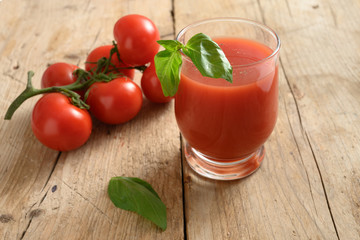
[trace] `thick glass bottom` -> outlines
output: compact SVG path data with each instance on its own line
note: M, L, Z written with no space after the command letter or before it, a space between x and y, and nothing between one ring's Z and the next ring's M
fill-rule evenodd
M218 180L231 180L240 179L248 176L256 171L260 166L265 155L265 150L263 145L258 150L251 154L242 158L232 159L224 159L212 158L205 155L193 148L185 141L185 156L188 163L193 170L199 174L205 177Z

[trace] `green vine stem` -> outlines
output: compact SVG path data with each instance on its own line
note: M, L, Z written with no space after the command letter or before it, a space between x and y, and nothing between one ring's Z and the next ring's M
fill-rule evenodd
M12 103L9 107L5 115L5 120L10 120L15 112L20 106L24 101L34 96L41 94L55 92L60 92L67 96L71 99L72 104L82 109L89 109L89 106L85 102L80 99L80 95L74 91L85 88L94 81L88 81L84 82L83 77L85 74L81 76L81 72L76 82L65 86L55 86L41 89L37 89L33 87L31 79L34 75L33 70L28 72L27 84L25 89Z
M7 111L5 115L5 120L10 120L15 112L20 106L23 102L32 97L41 94L49 93L54 92L59 92L69 97L72 104L82 109L89 109L89 106L85 102L89 92L91 85L96 82L108 82L122 75L115 72L119 70L124 69L136 69L142 72L148 67L146 66L123 67L119 68L110 68L111 64L111 58L115 53L121 62L119 53L115 42L113 42L114 47L111 49L109 58L102 58L97 61L97 67L95 71L90 72L80 69L75 70L73 74L77 75L77 80L73 83L68 85L62 86L55 86L41 89L37 89L33 87L31 79L34 75L33 71L28 72L26 89L12 102ZM79 90L87 90L84 97L84 100L82 100L80 95L74 91Z

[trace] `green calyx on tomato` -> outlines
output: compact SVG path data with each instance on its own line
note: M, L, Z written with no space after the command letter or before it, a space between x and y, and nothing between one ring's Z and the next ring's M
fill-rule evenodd
M101 73L108 74L117 74L117 78L118 77L126 76L133 79L134 75L134 69L138 70L142 72L146 69L146 66L144 65L131 66L125 62L123 60L120 56L119 50L117 44L113 40L112 45L106 45L98 47L91 51L86 60L85 65L85 70L93 74L97 74Z
M95 72L99 72L103 70L121 75L126 76L132 79L134 78L135 73L135 69L127 64L121 61L119 60L121 60L118 55L113 52L117 49L112 49L117 46L115 45L104 45L96 48L91 51L88 55L85 64L85 70L93 73ZM100 59L102 59L103 58L107 58L111 60L109 61L110 65L106 67L108 68L106 69L99 69L97 64Z

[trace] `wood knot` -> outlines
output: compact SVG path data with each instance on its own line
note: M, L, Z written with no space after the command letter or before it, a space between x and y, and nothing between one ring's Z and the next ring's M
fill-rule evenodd
M13 66L14 71L15 70L18 70L20 66L19 66L18 62L17 64Z
M8 214L4 214L0 215L0 222L3 223L7 223L11 221L14 221L14 219L12 215Z
M30 218L38 217L39 216L45 212L43 209L35 209L31 211L29 217L30 215Z
M311 7L314 9L318 9L320 7L318 6L320 5L316 4Z
M55 192L57 189L57 185L54 185L51 190L53 192Z
M78 55L74 54L67 54L63 56L65 57L63 58L71 59L72 60L76 60L80 58Z
M184 183L186 184L190 184L191 182L191 176L189 175L188 177L187 175L184 179Z

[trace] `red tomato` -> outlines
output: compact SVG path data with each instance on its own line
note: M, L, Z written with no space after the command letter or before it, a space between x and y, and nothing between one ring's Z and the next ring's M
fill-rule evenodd
M119 19L116 23L114 27L114 37L117 43L118 49L122 60L127 63L133 66L138 66L143 65L151 61L157 53L159 49L159 45L156 41L160 39L159 32L156 26L151 20L144 16L135 14L130 14L132 15L127 15Z
M55 86L62 86L70 84L75 82L77 77L73 75L73 73L77 68L78 70L78 66L72 64L60 62L51 65L47 68L43 74L41 81L41 87L44 88Z
M86 110L77 107L71 104L70 100L64 95L60 93L49 93L40 98L33 109L31 121L32 130L37 139L46 146L55 150L62 151L67 151L75 149L83 145L89 138L92 128L92 123L90 115Z
M105 123L110 124L118 124L126 122L132 119L137 115L141 108L143 99L141 90L139 86L134 82L130 79L126 77L120 77L122 78L117 78L107 83L103 82L97 82L93 84L90 88L88 97L86 101L90 107L90 111L96 118Z
M86 60L85 67L86 71L90 71L91 69L96 70L97 66L95 63L87 63L90 62L96 62L103 57L108 58L110 57L110 51L113 47L113 45L104 45L106 46L101 46L91 51ZM123 68L125 69L118 70L113 73L122 73L123 75L127 76L132 79L134 78L135 70L133 69L127 69L125 68L130 66L122 62L120 62L116 54L114 54L111 59L111 63L115 66L109 68L110 70L114 68Z
M157 76L156 74L155 67L154 63L152 62L149 67L144 70L141 80L141 87L143 92L147 99L148 99L153 102L158 103L165 103L171 101L172 97L165 97L163 93L160 81Z

